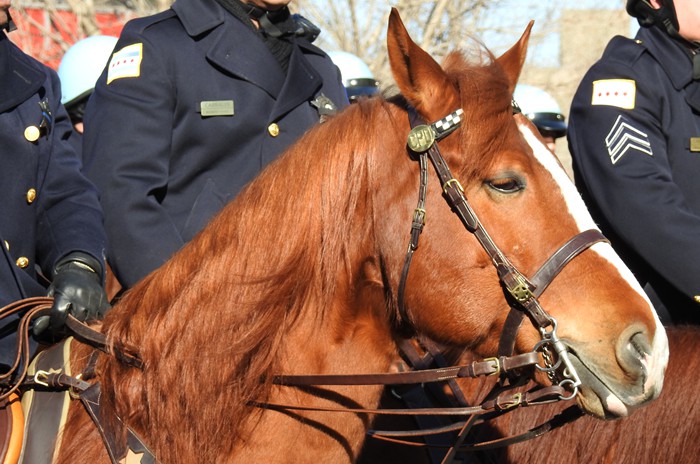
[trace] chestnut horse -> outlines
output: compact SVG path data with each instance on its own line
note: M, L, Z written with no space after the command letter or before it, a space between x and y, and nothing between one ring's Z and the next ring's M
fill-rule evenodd
M477 464L507 464L530 463L546 464L573 463L656 464L662 462L677 464L696 464L700 452L700 398L697 394L697 374L700 370L700 326L672 326L667 328L670 354L663 392L656 401L620 420L602 421L590 416L585 416L541 436L505 447L458 454L462 462ZM514 410L496 419L476 426L465 443L484 442L516 436L547 422L561 413L570 404L562 402ZM448 451L443 448L411 447L401 444L389 443L369 437L359 459L359 463L408 464L430 464L439 462ZM468 403L477 404L494 383L465 381L458 381ZM414 429L418 426L410 417L402 421L384 417L380 427L393 430ZM464 355L460 362L467 362L474 355ZM393 396L387 394L384 398L386 407ZM454 438L445 441L452 444Z
M131 428L163 463L284 462L342 463L356 460L373 414L275 408L271 404L372 409L379 403L382 385L297 388L273 383L275 375L387 373L397 356L398 329L422 334L440 343L465 347L485 356L494 353L509 308L491 258L452 211L431 174L424 208L429 218L402 293L398 291L421 176L419 166L405 148L410 129L407 105L431 124L462 108L461 124L438 144L446 161L493 240L524 275L530 275L570 238L596 227L552 153L532 150L533 129L522 116L514 117L511 98L524 61L530 27L513 47L497 59L484 50L481 62L471 64L462 54L450 54L442 67L412 41L395 9L389 19L388 48L392 71L403 98L364 100L309 132L251 183L205 229L168 262L126 293L105 319L101 328L110 340L138 347L143 366L134 367L102 354L94 367L103 406ZM584 385L576 398L583 408L597 416L623 416L660 394L667 355L667 337L646 297L608 243L597 242L570 261L541 296L540 303L557 322L559 334ZM104 445L90 418L79 404L71 405L57 462L109 462ZM540 332L527 322L516 336L516 352L529 352L541 339ZM85 363L92 349L84 345L74 351L74 361ZM538 382L549 384L546 375L537 375Z

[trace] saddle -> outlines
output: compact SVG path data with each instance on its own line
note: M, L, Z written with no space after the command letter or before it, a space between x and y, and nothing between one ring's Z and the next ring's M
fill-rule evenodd
M18 395L14 394L0 404L0 461L4 464L16 464L19 460L22 444L24 421L24 416Z
M70 345L73 338L70 338L38 354L27 369L27 376L35 379L36 387L28 390L22 394L21 401L19 394L14 393L0 404L0 463L5 464L15 464L21 462L36 464L51 464L60 445L61 436L60 432L65 422L70 398L69 391L55 391L44 389L41 380L43 373L62 373L70 376Z

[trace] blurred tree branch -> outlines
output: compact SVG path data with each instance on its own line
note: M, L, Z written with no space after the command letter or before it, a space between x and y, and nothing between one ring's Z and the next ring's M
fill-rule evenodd
M486 35L493 37L498 31L514 38L511 42L500 44L493 50L497 53L505 51L505 47L512 45L522 32L530 19L517 15L503 16L504 11L508 12L509 0L347 0L295 0L291 6L320 27L322 32L316 43L325 50L343 50L354 54L364 60L384 87L391 85L392 81L386 50L385 38L388 15L392 6L398 10L414 41L439 61L449 52L456 49L469 49L475 40L483 40ZM531 45L551 30L551 26L540 24L531 37Z

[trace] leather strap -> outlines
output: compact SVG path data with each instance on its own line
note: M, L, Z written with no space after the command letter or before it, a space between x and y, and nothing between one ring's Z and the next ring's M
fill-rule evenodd
M462 445L455 450L458 452L473 452L484 451L508 446L536 438L560 427L576 420L584 415L582 410L577 406L570 406L549 420L523 433L517 435L476 443ZM466 423L463 421L444 428L440 430L424 431L426 430L402 432L404 431L372 431L370 436L376 439L402 445L427 448L434 447L420 442L408 440L406 438L416 438L421 436L426 433L445 433L457 430ZM479 420L475 425L485 422L485 420Z
M273 377L273 383L288 386L336 385L394 385L439 382L451 379L470 377L474 378L482 376L495 375L533 366L539 362L539 356L535 351L508 357L492 358L481 361L476 361L469 364L442 368L394 373L334 375L281 375Z
M112 464L118 464L123 462L127 455L141 455L139 463L143 464L154 464L158 462L153 454L138 436L130 428L125 426L114 412L109 412L105 411L101 402L101 391L99 383L95 383L85 390L81 392L79 396L86 410L92 419L102 437ZM106 423L114 425L114 421L107 422L106 418L110 416L116 419L117 428L105 427ZM126 427L127 440L125 443L120 438L122 429ZM114 430L118 428L121 430Z
M572 259L596 243L601 242L609 242L607 238L598 230L594 229L589 229L578 234L572 238L555 252L540 268L530 280L535 287L535 296L540 296L553 280Z
M78 320L69 314L66 320L66 325L76 338L108 354L112 353L121 361L128 365L139 369L143 369L143 363L137 349L122 343L115 343L111 344L105 335L101 332L96 330L84 323Z
M539 297L566 265L574 258L594 244L600 242L609 242L605 236L598 230L590 229L576 235L559 248L538 270L530 280L534 287L533 292L535 297ZM524 313L516 308L511 308L504 325L499 343L498 356L510 356L514 351L516 336L524 317Z
M279 410L290 410L305 411L387 415L392 416L414 416L425 415L448 416L465 416L492 411L507 411L519 407L524 407L558 401L569 393L565 388L558 385L554 385L527 392L500 394L496 398L486 401L479 406L453 407L409 408L382 409L372 408L319 407L266 402L249 402L250 406L266 409Z

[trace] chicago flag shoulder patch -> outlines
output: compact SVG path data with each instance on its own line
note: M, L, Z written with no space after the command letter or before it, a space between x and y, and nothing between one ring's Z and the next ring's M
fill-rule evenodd
M108 66L107 85L118 78L136 77L140 77L140 67L143 56L143 47L142 43L138 43L126 46L113 54Z
M592 105L605 105L618 107L626 109L634 109L635 105L636 91L636 81L627 79L608 79L604 80L598 80L593 82Z

